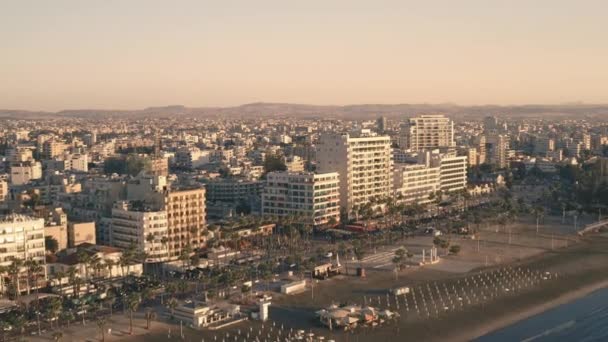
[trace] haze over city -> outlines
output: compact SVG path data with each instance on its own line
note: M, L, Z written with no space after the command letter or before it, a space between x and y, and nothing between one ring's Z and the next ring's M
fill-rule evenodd
M0 39L3 43L0 67L0 108L55 111L65 109L135 109L176 104L191 106L231 106L258 101L313 104L413 103L502 104L555 104L567 102L608 103L605 86L608 82L608 47L605 43L607 2L603 1L486 1L482 0L448 1L219 1L18 1L6 0L0 6Z

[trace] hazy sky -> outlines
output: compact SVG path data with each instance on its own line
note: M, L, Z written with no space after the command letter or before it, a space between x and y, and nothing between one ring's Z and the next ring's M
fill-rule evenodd
M56 110L67 108L140 108L159 105L182 104L190 106L235 105L256 101L325 104L454 102L461 104L488 104L558 103L576 101L608 104L608 1L604 0L385 0L358 1L354 0L191 0L158 1L146 0L0 0L0 108Z

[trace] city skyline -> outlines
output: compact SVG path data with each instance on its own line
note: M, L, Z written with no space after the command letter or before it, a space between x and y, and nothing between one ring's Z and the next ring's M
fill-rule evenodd
M6 43L0 72L4 81L0 86L0 108L54 111L66 109L132 109L179 104L190 107L231 106L255 102L301 103L323 105L413 103L455 103L463 105L557 104L575 102L608 103L602 85L608 81L608 71L603 66L608 50L601 42L605 26L602 15L608 7L601 1L589 1L582 5L567 1L510 2L508 6L485 1L465 1L456 6L448 2L423 3L387 1L381 3L361 1L309 2L294 5L272 0L252 3L235 1L218 4L206 2L181 2L179 6L158 2L94 2L58 1L46 3L10 1L3 6L0 36Z

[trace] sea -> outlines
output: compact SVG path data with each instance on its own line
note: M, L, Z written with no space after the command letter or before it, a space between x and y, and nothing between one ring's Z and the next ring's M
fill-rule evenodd
M566 342L575 341L579 342L602 341L608 341L608 287L594 292L585 297L559 306L476 339L477 342L504 342L508 341L535 342Z

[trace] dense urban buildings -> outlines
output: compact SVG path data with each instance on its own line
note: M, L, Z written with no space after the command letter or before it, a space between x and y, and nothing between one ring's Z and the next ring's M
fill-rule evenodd
M264 118L236 119L136 119L96 120L95 129L82 130L90 119L68 119L50 123L31 119L6 123L0 134L2 165L0 177L0 253L1 292L10 299L44 290L67 297L102 291L96 284L175 276L185 281L197 272L207 272L220 285L229 270L255 266L257 273L273 271L290 281L276 288L305 290L311 285L294 278L300 272L310 272L315 277L326 277L342 270L337 262L354 266L391 254L384 262L374 265L380 270L408 263L387 251L357 261L360 240L370 247L401 235L426 241L427 256L436 255L435 229L458 236L472 236L486 225L464 208L508 202L508 194L527 187L546 187L536 193L548 193L556 204L543 204L543 198L510 200L511 211L494 211L496 225L513 219L509 213L522 207L542 224L542 204L563 215L557 221L575 217L574 201L597 217L602 209L608 150L608 124L572 121L553 121L489 116L480 121L433 113L407 116L374 116L367 120ZM266 290L241 279L222 294L230 297L250 286L261 292ZM579 185L557 194L571 178ZM415 265L428 263L415 254ZM448 246L445 258L456 258ZM452 237L451 244L465 243Z

